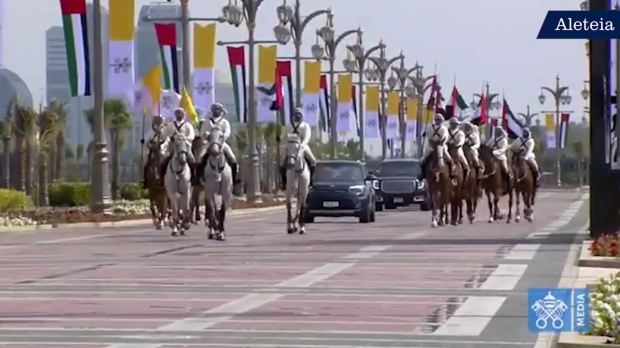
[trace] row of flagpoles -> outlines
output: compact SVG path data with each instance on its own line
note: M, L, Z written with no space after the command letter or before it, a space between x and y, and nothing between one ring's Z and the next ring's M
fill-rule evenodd
M108 97L126 97L137 110L170 118L177 107L184 108L193 122L199 121L196 109L206 112L216 100L215 67L216 24L194 26L194 46L192 92L181 89L177 48L176 24L170 23L154 23L159 48L160 64L154 67L136 83L134 76L134 42L135 0L109 0L109 48ZM409 141L415 141L436 112L441 112L448 118L455 115L462 119L469 109L465 101L455 85L445 107L437 77L433 78L426 108L421 98L409 97L402 101L400 91L387 91L385 122L380 122L381 98L378 86L367 86L365 92L365 120L358 120L358 103L351 73L339 74L337 78L337 115L330 115L330 94L328 76L321 74L321 61L306 61L304 66L303 107L306 121L324 132L329 132L330 118L337 117L337 132L342 134L354 131L367 139L378 139L381 135L381 128L385 125L387 139L393 144L404 134ZM277 60L277 45L258 47L257 123L277 122L288 125L294 106L291 62ZM60 0L64 26L71 92L73 96L90 95L90 69L86 22L86 0ZM245 47L229 47L227 49L237 116L244 124L248 119ZM487 124L504 127L511 138L519 137L524 126L515 116L504 98L500 126L497 119L488 117L486 96L482 93L477 109L469 115L469 120L485 128ZM570 115L562 114L560 118L560 128L557 133L553 113L545 117L547 146L553 149L556 145L556 134L560 136L560 147L565 146ZM360 122L364 122L364 135L359 133Z

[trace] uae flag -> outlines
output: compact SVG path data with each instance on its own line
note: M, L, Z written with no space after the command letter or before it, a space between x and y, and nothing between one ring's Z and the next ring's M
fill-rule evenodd
M478 107L479 112L477 116L474 117L471 121L474 125L478 125L478 126L486 124L488 121L488 115L486 97L483 92L482 94L481 92L481 98Z
M460 119L462 118L463 114L468 107L464 99L458 90L456 86L454 86L452 91L451 98L447 106L446 105L446 110L450 110L448 117L456 116Z
M567 137L569 124L570 124L570 114L566 113L562 113L561 116L559 135L560 137L559 141L560 143L560 148L563 149L565 148L566 144Z
M173 90L178 93L180 92L179 86L180 87L177 51L176 32L175 24L164 24L156 23L155 26L156 33L160 50L160 57L164 82L164 89Z
M282 96L283 100L281 104L280 111L280 119L282 125L291 125L291 121L293 113L294 106L293 95L292 72L291 63L290 61L276 61L277 78L281 86Z
M508 137L512 139L516 139L522 137L523 133L524 126L514 115L509 106L506 100L504 98L503 102L502 123L502 127L507 131Z
M320 98L319 96L320 115L319 124L322 131L325 132L329 132L331 124L330 117L330 101L329 86L326 75L321 75L320 80Z
M86 13L86 0L61 0L60 2L62 15L69 79L70 88L72 96L86 96L91 95L90 76L90 65Z
M247 99L246 92L247 90L246 83L245 55L243 46L237 47L228 47L227 49L232 78L233 89L236 109L239 123L247 123L247 108L246 103Z

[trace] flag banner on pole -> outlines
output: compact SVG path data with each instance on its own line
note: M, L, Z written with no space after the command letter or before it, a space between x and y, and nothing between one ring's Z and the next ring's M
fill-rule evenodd
M311 126L319 126L319 101L321 90L320 84L321 80L321 61L306 61L304 64L304 87L302 96L302 100L304 112L304 120Z
M425 129L429 126L428 125L432 124L433 118L433 112L432 108L429 109L427 104L427 106L424 111L423 118L423 129Z
M247 91L246 84L245 53L244 46L236 47L229 47L227 49L232 78L233 89L237 116L240 123L247 123L247 107L246 103L247 99L246 92Z
M464 99L458 90L456 86L454 86L452 91L450 100L446 106L446 110L450 110L448 117L456 116L461 120L465 111L468 107Z
M258 83L256 88L257 122L259 123L276 122L275 113L278 110L277 105L276 73L277 45L265 46L260 45L258 48L259 69L258 70Z
M570 114L566 113L562 113L564 114L561 114L560 127L559 133L560 139L560 149L565 149L568 132L568 128L570 123Z
M191 97L189 93L185 87L184 86L179 106L185 110L187 117L195 126L198 125L199 119L198 120L198 115L196 111Z
M291 121L294 108L292 74L291 61L277 61L276 63L278 79L280 80L283 99L282 107L280 109L280 119L282 125L291 125Z
M134 14L135 0L109 0L109 47L108 54L109 58L108 75L108 97L126 98L129 94L134 83L133 45L134 37Z
M416 141L416 132L417 122L416 120L418 112L418 100L415 98L407 98L406 131L406 139L412 141Z
M86 0L60 0L62 16L69 77L69 83L72 96L91 96L90 63L89 46L86 15Z
M472 123L479 126L482 125L486 124L488 121L488 114L486 98L488 98L483 94L485 93L481 93L481 97L478 106L478 112L476 116L471 120Z
M179 69L177 50L176 27L174 23L167 24L155 23L155 29L160 51L160 57L164 82L164 89L173 90L178 93L180 92Z
M134 91L133 106L134 112L138 113L146 110L150 111L150 115L159 115L160 111L159 104L160 104L161 86L161 68L159 64L154 67L137 83Z
M546 140L547 148L551 149L555 149L556 147L556 129L555 125L554 114L553 113L549 113L545 115Z
M437 79L435 75L433 79L431 86L431 90L428 102L427 103L427 109L430 111L434 111L435 105L436 105L435 100L435 98L437 90Z
M378 86L368 86L366 89L366 101L365 128L365 135L364 135L366 139L378 139L380 131L379 128L379 94L380 94Z
M194 23L194 68L192 82L192 97L194 104L198 110L204 110L204 113L208 113L213 103L215 103L215 79L214 75L215 63L216 33L216 23L204 26Z
M524 127L520 121L515 117L508 104L504 98L503 102L502 123L503 129L507 132L509 139L516 139L522 137Z
M350 125L351 119L350 119L352 103L351 93L352 87L352 74L338 74L338 101L337 116L336 123L338 132L346 132L350 131Z
M386 134L387 139L397 139L399 136L399 105L400 97L399 92L395 91L389 91L387 98L387 111Z
M174 91L168 90L163 90L160 95L160 114L164 119L172 121L174 118L174 110L180 107L181 99L183 97Z
M322 131L329 132L331 124L330 119L330 111L331 113L330 104L330 93L329 88L328 79L326 75L321 75L320 80L320 99L319 97L320 114L319 125Z
M357 95L357 90L355 85L352 85L351 93L352 105L352 109L354 116L355 125L358 137L361 137L360 126L360 122L358 114Z

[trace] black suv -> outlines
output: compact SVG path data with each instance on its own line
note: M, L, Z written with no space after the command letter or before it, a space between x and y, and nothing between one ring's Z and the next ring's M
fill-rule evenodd
M334 161L318 161L313 177L313 183L309 191L306 202L305 222L312 223L316 216L328 216L332 217L351 216L358 217L361 223L375 222L375 193L372 185L376 178L372 175L367 174L364 163L353 161L332 160Z
M420 204L421 210L429 210L430 208L426 182L418 179L421 172L421 166L419 160L411 159L390 159L381 162L376 174L377 179L373 185L377 195L376 211L381 211L384 207L387 209L393 209L397 207L416 203Z

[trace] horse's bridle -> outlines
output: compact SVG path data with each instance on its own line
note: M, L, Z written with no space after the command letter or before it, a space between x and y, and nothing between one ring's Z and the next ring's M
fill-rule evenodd
M292 154L287 154L287 155L286 159L291 158L295 160L299 158L300 157L300 153L303 147L301 143L295 143L298 145L297 150L297 151L294 155ZM301 161L302 166L301 167L298 171L297 169L296 172L300 172L304 170L305 169L305 165L304 161Z
M215 165L217 162L215 163L209 159L211 159L210 153L213 146L218 145L220 150L216 152L217 156L216 157L218 158L223 155L223 144L224 142L221 136L220 137L216 137L217 141L208 141L209 145L207 149L206 148L206 152L205 156L208 156L209 164L210 167L217 172L220 173L224 170L225 166L225 164L220 167Z

